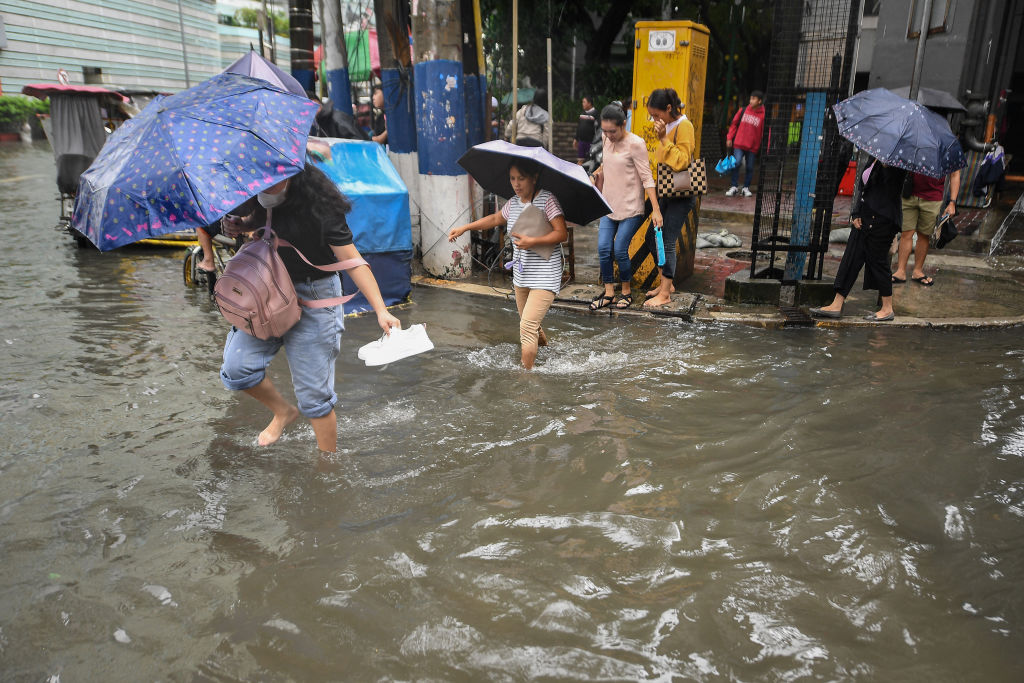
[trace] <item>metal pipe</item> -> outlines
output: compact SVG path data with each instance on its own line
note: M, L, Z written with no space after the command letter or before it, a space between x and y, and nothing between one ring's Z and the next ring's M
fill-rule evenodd
M546 41L547 71L547 79L548 111L550 124L548 128L548 151L553 152L553 132L554 128L553 115L552 70L552 42L549 36Z
M190 88L190 74L189 70L184 26L182 4L181 0L177 0L179 19L179 26L181 41L184 68L186 84L186 88Z
M512 40L513 44L512 67L511 117L512 127L512 134L509 141L516 143L517 131L516 114L518 107L518 0L513 0L512 7Z
M932 6L932 0L923 0L923 6L922 19L919 34L914 69L911 80L910 91L908 97L911 101L917 101L921 80L925 54L926 43L930 22Z

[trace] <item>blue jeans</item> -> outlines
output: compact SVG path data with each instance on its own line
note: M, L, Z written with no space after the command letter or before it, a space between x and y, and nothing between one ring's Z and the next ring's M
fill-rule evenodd
M613 257L619 268L619 281L628 283L632 277L632 268L628 250L630 242L637 229L643 221L643 214L619 220L605 216L600 219L598 239L598 251L600 263L600 274L602 283L611 284L615 282L614 278Z
M303 307L300 319L283 337L260 340L232 326L226 338L220 375L224 387L234 391L249 389L263 381L268 366L277 352L284 346L291 374L298 410L307 418L323 417L331 411L338 399L334 390L335 362L339 354L341 337L344 330L343 305L317 309ZM341 296L341 279L335 275L323 278L294 283L298 297L305 299L321 299Z
M669 279L674 277L676 262L676 244L681 234L682 230L695 203L694 197L658 199L663 218L663 225L662 232L665 255L665 262L661 269L662 276ZM652 255L657 254L653 226L648 231L645 238L646 243Z
M745 181L743 186L749 188L753 179L755 159L755 153L751 151L733 147L733 155L736 160L737 164L731 171L731 185L738 187L739 173L739 164L745 161Z

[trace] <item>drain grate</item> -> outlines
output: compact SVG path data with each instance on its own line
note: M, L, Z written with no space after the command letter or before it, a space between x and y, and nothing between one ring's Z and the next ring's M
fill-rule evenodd
M782 306L779 309L781 315L785 318L784 323L784 327L801 326L814 326L814 321L809 315L799 308L795 307Z

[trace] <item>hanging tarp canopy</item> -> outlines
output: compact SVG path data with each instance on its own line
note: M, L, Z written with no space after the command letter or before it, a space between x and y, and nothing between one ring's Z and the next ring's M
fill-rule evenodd
M404 301L411 291L412 237L408 190L389 158L383 145L367 141L312 138L330 144L331 159L314 162L336 185L353 204L348 219L356 247L370 264L386 304L391 305ZM348 312L372 310L360 293L345 307ZM343 277L346 292L355 291L346 273Z

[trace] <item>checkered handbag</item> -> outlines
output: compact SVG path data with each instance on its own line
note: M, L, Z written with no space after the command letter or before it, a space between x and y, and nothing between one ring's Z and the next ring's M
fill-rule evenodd
M662 163L657 164L657 169L656 191L659 198L668 198L698 196L708 193L708 184L705 160L701 158L694 158L685 170L675 172L669 165Z

